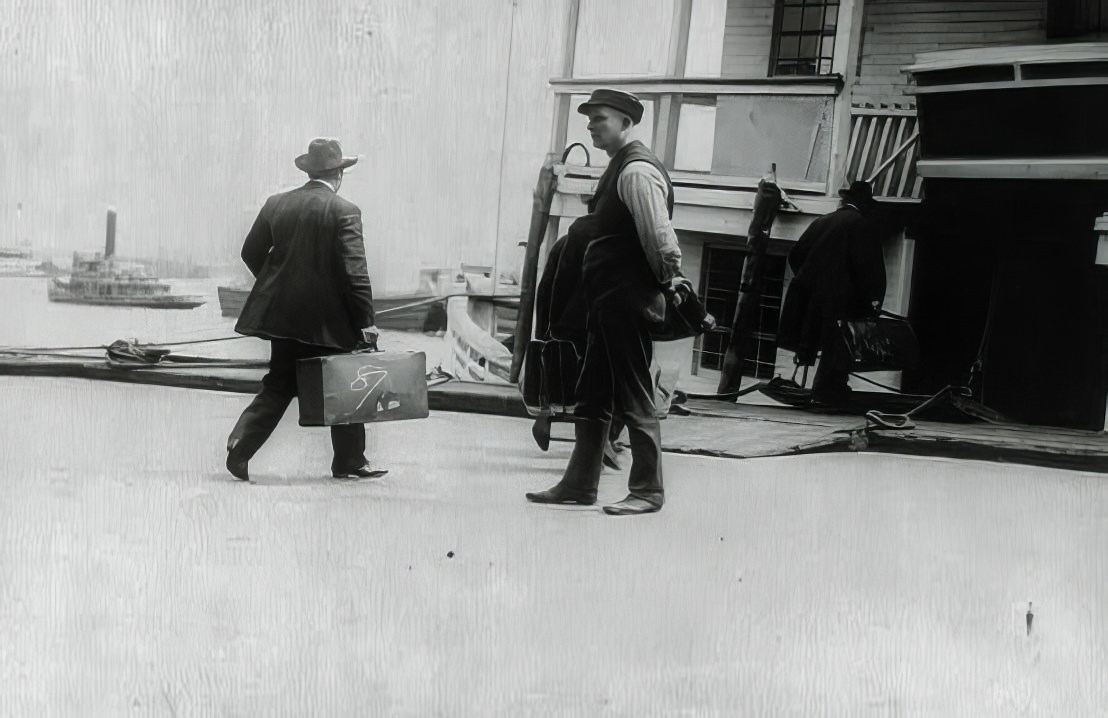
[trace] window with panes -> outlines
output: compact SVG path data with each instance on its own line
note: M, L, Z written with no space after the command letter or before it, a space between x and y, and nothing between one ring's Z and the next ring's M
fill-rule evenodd
M839 7L839 0L776 0L775 7L773 42L769 72L770 76L810 76L831 74Z

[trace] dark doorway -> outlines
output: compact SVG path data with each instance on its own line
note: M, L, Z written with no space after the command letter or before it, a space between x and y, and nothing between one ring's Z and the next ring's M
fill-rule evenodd
M706 310L716 318L717 329L698 338L693 356L697 367L713 370L722 370L724 356L731 340L730 328L733 322L739 294L739 289L744 263L748 254L747 250L715 245L705 245L703 252L700 292ZM786 257L770 255L766 257L766 280L755 331L743 338L743 376L759 378L772 378L775 374L777 350L776 338L779 321Z
M915 258L911 315L920 340L923 357L920 367L904 375L904 390L914 393L931 393L948 384L963 385L971 379L976 399L1014 419L1029 423L1100 430L1105 416L1105 375L1102 366L1103 318L1097 300L1105 278L1095 270L1094 219L1108 208L1108 191L1101 183L1018 180L929 180L923 210L927 225L920 228ZM979 371L972 369L980 357Z

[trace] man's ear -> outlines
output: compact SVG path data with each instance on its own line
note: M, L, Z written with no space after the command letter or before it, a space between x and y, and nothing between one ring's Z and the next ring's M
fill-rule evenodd
M623 129L628 130L634 126L634 122L632 121L631 117L627 115L623 115Z

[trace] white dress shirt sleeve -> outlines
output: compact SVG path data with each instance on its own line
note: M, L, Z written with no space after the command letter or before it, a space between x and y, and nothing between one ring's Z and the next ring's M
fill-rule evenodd
M631 213L648 262L659 282L668 282L681 272L681 251L669 216L666 202L667 186L662 174L650 162L636 161L626 166L618 179L617 190L620 198Z

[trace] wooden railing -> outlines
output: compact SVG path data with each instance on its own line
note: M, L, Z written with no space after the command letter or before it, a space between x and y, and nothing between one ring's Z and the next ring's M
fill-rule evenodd
M464 296L450 297L447 303L448 322L446 336L450 354L446 364L447 371L462 381L470 381L501 384L511 383L510 372L512 361L512 352L492 336L487 329L478 325L470 315L468 305L471 299Z
M576 112L576 104L598 86L634 92L646 107L644 124L636 130L637 138L648 144L668 168L678 167L678 137L709 139L710 166L703 166L703 142L693 139L690 144L701 145L694 166L686 165L683 169L707 175L742 173L736 167L750 168L752 162L760 174L774 160L781 164L783 178L823 181L828 160L827 135L833 126L832 117L842 102L843 78L837 75L811 77L739 78L626 77L554 79L550 81L558 101L551 153L561 153L572 138L588 142L581 134L584 124ZM681 129L685 105L714 108L726 114L726 123L744 124L740 127L719 125L713 128ZM767 129L785 113L788 127L803 126L806 119L810 122L813 134L804 129L806 144L791 136L777 137ZM760 124L748 120L745 111L760 112ZM745 138L743 148L738 143L736 137ZM835 152L834 137L829 152ZM704 138L704 129L713 134ZM788 158L781 159L786 147ZM569 131L572 122L577 131Z
M915 109L893 108L852 107L851 112L851 131L846 170L846 181L863 180L873 183L874 196L885 198L919 199L923 180L917 172L918 150L918 122Z

